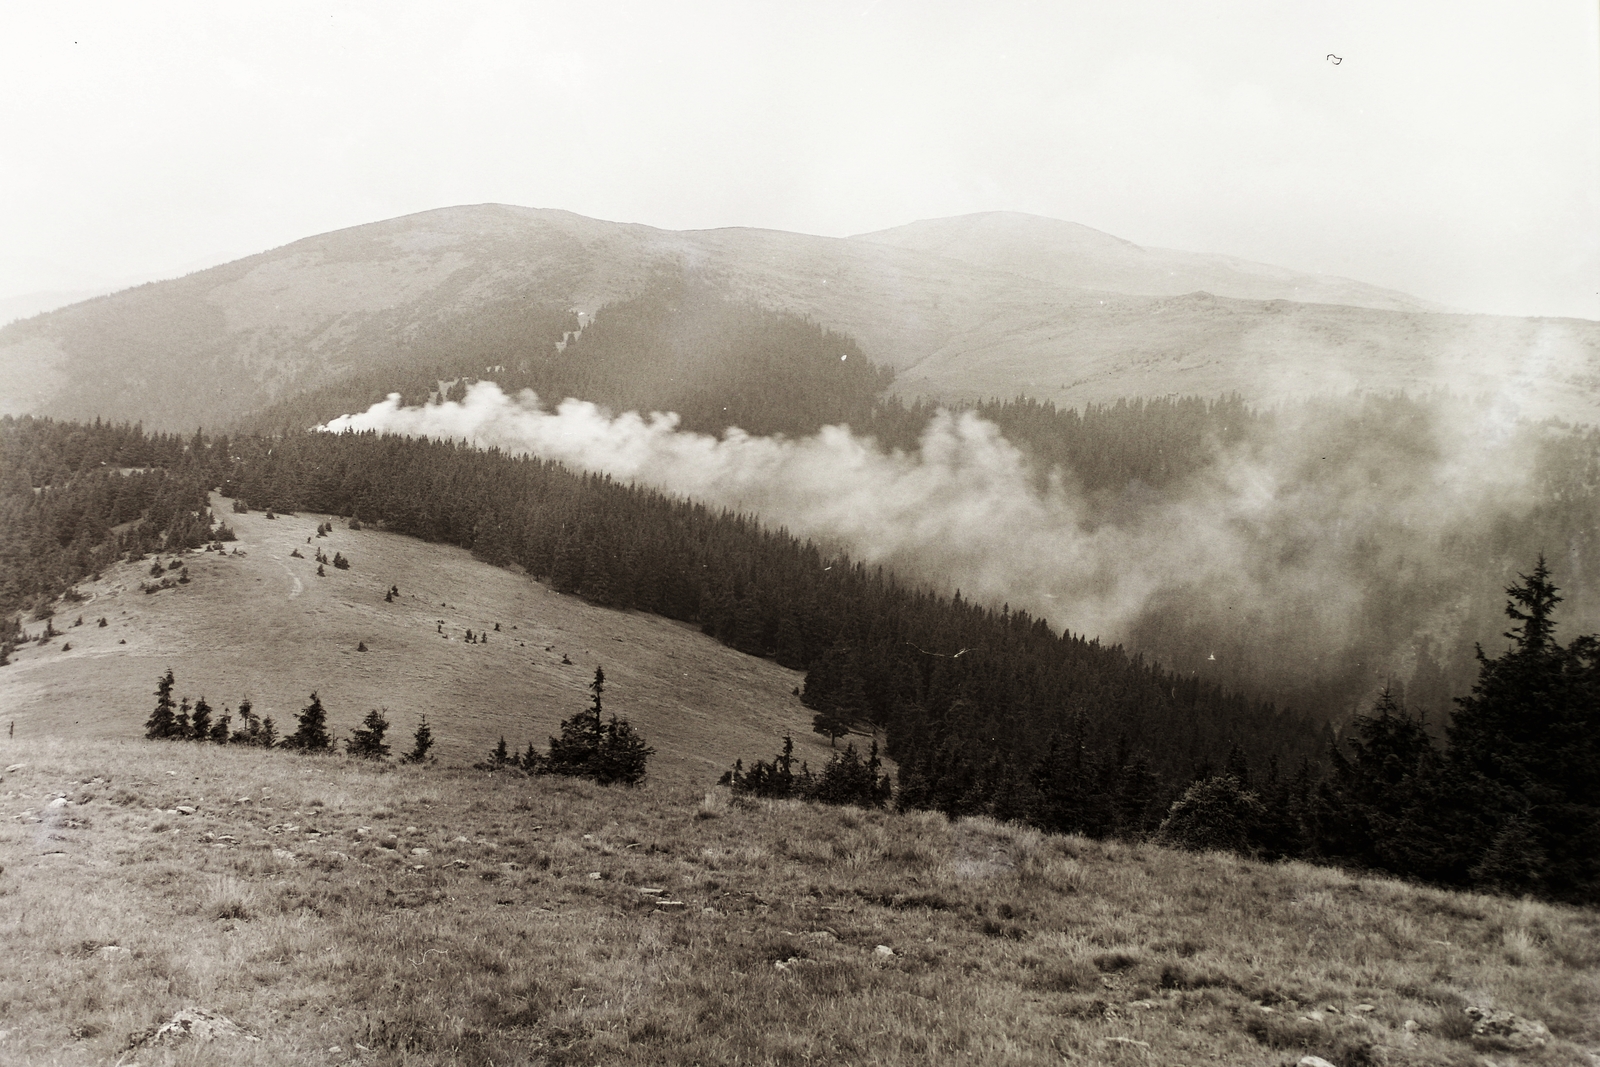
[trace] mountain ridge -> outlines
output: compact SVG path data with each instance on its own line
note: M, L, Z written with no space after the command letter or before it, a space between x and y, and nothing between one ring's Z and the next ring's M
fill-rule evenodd
M360 374L381 374L419 330L443 335L491 305L520 303L586 311L658 289L666 279L693 277L731 300L792 312L856 339L866 357L897 372L896 393L948 402L1024 393L1063 406L1141 395L1238 393L1257 404L1327 390L1504 392L1522 414L1600 422L1600 323L1321 303L1263 295L1280 283L1258 273L1238 283L1258 296L1218 293L1215 257L1149 250L1076 224L1006 213L935 220L857 237L837 238L740 227L678 231L591 219L562 209L466 204L422 212L306 238L176 279L139 286L0 327L0 413L138 420L153 428L225 427L291 397ZM1050 235L1076 235L1125 256L1104 263L1102 284L1148 289L1160 286L1122 260L1175 265L1166 285L1181 292L1123 292L1074 286L1072 246ZM1008 233L1024 223L1026 241L983 237L998 226ZM1365 286L1392 303L1416 299ZM1313 276L1284 272L1290 289Z

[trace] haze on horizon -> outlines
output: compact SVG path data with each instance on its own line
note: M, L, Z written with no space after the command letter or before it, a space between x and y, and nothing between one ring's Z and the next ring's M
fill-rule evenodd
M1352 4L1321 11L1250 0L1196 6L1169 2L974 5L857 0L792 7L778 4L490 3L465 11L424 4L65 4L7 11L0 46L0 297L47 290L103 288L170 276L339 228L453 204L503 202L675 229L749 225L841 237L941 216L1007 209L1078 222L1144 245L1219 253L1391 287L1467 311L1600 317L1600 22L1592 2Z

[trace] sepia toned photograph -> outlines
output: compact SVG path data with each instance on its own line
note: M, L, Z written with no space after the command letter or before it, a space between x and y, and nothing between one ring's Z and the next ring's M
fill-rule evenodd
M0 1064L24 1067L1237 1065L1241 1067L1600 1067L1600 6L1572 0L1336 4L909 0L290 3L68 2L0 6Z

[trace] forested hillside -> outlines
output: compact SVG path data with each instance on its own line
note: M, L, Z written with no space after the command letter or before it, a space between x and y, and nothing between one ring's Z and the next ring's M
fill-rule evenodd
M1440 741L1392 692L1339 738L1321 719L1232 692L1193 673L1178 673L1029 615L937 595L739 516L530 458L476 450L460 444L363 434L207 439L146 438L135 429L5 419L5 586L9 606L43 601L111 558L186 547L226 532L204 508L204 486L218 484L244 506L348 515L401 533L465 547L490 563L519 565L564 593L696 623L725 645L807 671L804 694L822 732L879 734L900 766L897 805L1026 821L1045 828L1101 836L1159 833L1175 843L1334 859L1455 884L1483 885L1585 901L1595 897L1600 806L1590 769L1600 754L1600 659L1594 637L1555 641L1555 607L1562 602L1543 559L1509 588L1513 646L1504 656L1477 653L1478 680ZM131 471L132 461L165 466Z
M496 381L508 394L531 388L549 405L573 396L619 411L676 411L685 428L714 434L734 425L754 434L806 434L828 424L865 422L893 374L868 362L855 341L795 315L728 300L688 275L664 274L642 295L602 307L583 329L576 314L514 299L490 305L467 321L436 324L405 338L395 357L396 368L361 374L275 405L241 424L252 430L304 429L367 407L395 391L409 404L421 403L445 384L459 397L469 381Z

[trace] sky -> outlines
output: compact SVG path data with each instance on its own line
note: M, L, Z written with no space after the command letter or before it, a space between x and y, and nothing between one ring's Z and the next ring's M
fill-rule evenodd
M1600 318L1600 6L1589 0L1310 3L1064 0L612 3L64 3L0 7L0 296L124 285L186 272L331 230L443 206L500 201L673 229L752 225L835 237L976 211L1017 210L1082 223L1141 244L1223 254L1372 282L1472 312Z

